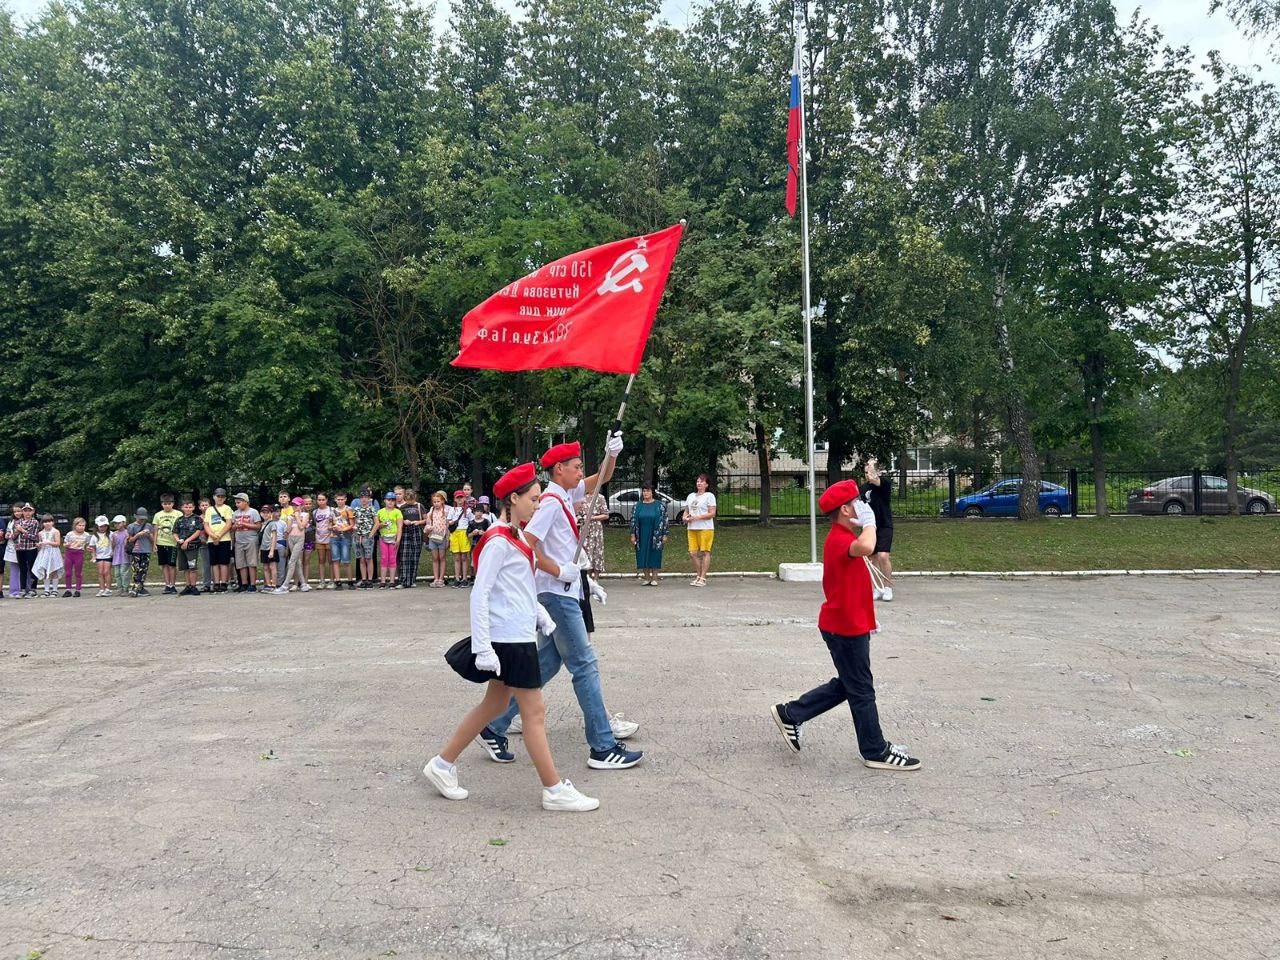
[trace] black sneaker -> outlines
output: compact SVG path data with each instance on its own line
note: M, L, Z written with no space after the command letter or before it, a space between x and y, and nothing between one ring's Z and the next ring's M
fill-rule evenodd
M592 750L587 761L588 767L603 770L626 769L636 765L642 760L643 751L630 751L618 743L612 748L601 751Z
M515 761L515 756L508 749L508 739L495 734L486 726L476 739L484 748L491 760L500 763L509 763Z
M72 591L68 589L62 594L62 598L72 598Z
M81 595L81 591L77 590L73 592L73 597L78 599Z
M890 744L884 756L878 760L863 760L864 766L869 768L902 771L914 771L921 768L922 762L918 759L910 756L904 747L898 745Z
M802 734L801 725L792 722L786 710L785 704L775 704L771 709L772 716L778 728L782 734L790 750L794 753L800 753L802 745Z
M149 596L152 594L145 587L141 587L138 591L138 596Z
M334 586L334 590L341 590L344 588L344 584L339 581L335 581Z

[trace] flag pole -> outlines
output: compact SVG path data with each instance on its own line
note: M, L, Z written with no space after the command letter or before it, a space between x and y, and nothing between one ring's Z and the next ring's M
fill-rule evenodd
M799 66L800 75L799 90L800 135L799 144L802 244L802 277L803 331L805 374L804 382L805 398L805 421L806 453L809 493L810 545L810 563L817 563L817 502L815 468L815 444L813 398L813 374L811 320L809 217L807 195L807 141L805 111L804 52L805 29L802 6L798 3L796 7L796 27L801 54Z

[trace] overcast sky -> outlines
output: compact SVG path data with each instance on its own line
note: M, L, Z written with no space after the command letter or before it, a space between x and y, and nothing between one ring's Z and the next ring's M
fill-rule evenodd
M1190 47L1198 63L1202 63L1209 50L1219 49L1228 61L1241 65L1256 64L1262 66L1264 75L1273 82L1280 84L1280 65L1269 55L1265 43L1247 40L1223 12L1210 16L1207 12L1211 0L1115 0L1120 18L1126 19L1140 6L1145 15L1160 27L1169 42ZM683 26L687 23L697 0L663 0L663 14L673 25ZM45 6L45 0L0 0L0 5L6 6L23 18L30 17ZM438 20L442 25L447 17L448 0L437 0Z

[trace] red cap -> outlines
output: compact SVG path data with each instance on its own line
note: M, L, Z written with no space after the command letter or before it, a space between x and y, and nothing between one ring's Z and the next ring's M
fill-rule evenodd
M576 441L572 443L565 443L554 446L547 450L541 458L540 462L543 468L549 469L558 463L581 457L581 443Z
M836 483L826 489L819 498L819 510L824 514L829 513L859 497L859 488L854 480L848 479Z
M494 485L493 492L496 499L501 499L511 492L532 482L536 479L535 466L533 462L527 462L508 471Z
M453 493L453 499L465 498L466 496L465 491L458 490Z

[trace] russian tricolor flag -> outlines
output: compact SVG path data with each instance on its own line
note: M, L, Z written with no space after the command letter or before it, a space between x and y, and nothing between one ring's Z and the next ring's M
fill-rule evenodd
M799 155L800 147L802 118L801 113L801 90L800 85L801 51L799 34L797 33L790 83L790 104L787 137L788 171L786 191L786 207L790 216L794 217L796 213L800 159Z

